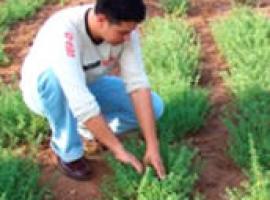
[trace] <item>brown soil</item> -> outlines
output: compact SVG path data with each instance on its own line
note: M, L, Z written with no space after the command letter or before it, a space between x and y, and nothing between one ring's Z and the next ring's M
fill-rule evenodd
M230 100L230 96L219 73L227 69L226 64L218 51L214 41L209 27L209 23L221 15L225 15L230 8L230 0L193 0L191 9L188 15L188 20L195 28L202 44L202 51L201 67L202 77L200 81L201 86L209 88L210 92L210 101L212 105L211 111L203 128L198 131L195 135L188 138L197 149L205 164L200 178L197 185L197 189L205 195L207 200L224 200L224 189L227 187L237 186L245 178L240 171L226 153L227 145L228 133L220 118L225 106ZM78 200L97 199L100 194L99 188L102 176L111 173L100 155L96 155L89 163L93 171L93 176L91 181L85 182L74 181L64 176L56 170L56 161L54 155L46 145L40 151L38 159L42 166L43 177L41 182L47 182L53 179L52 184L53 194L56 200ZM0 68L0 76L6 81L10 81L11 74L18 74L22 61L31 45L33 37L46 18L61 7L60 5L50 4L45 6L31 19L14 25L7 37L5 48L12 60L12 64L8 67L4 68ZM147 1L149 11L149 15L162 15L162 11L156 0ZM76 5L88 2L90 0L71 0L66 6ZM270 13L269 0L265 0L263 4L265 13Z

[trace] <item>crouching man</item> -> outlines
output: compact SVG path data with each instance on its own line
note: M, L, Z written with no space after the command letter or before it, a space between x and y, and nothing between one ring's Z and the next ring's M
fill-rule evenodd
M158 95L150 90L148 79L145 73L140 49L137 25L144 20L146 8L142 0L98 0L95 4L84 5L61 10L48 19L39 31L21 69L21 88L24 100L31 110L47 118L52 131L51 146L58 159L59 166L68 176L78 180L89 180L90 170L83 155L83 146L80 133L89 138L94 138L107 147L119 161L131 165L140 173L143 169L142 163L133 155L125 149L115 134L119 134L139 126L142 131L147 146L144 159L145 163L153 166L159 177L163 178L165 174L161 156L159 152L159 144L156 133L155 120L161 117L164 107L162 100ZM107 75L117 67L117 62L120 67L120 77Z

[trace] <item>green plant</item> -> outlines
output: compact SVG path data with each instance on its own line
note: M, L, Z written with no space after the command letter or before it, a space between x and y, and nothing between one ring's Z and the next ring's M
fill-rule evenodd
M104 199L125 200L125 199L150 200L171 200L175 199L180 200L189 199L195 182L197 179L197 166L199 165L194 164L194 157L196 152L183 145L182 147L169 147L168 144L163 142L162 155L163 153L164 161L167 171L167 177L163 180L158 180L152 168L147 167L143 176L141 177L129 166L123 165L110 156L108 161L114 170L114 177L112 177L106 181L103 187L103 191L105 196ZM130 141L126 143L126 147L140 158L142 158L144 148L144 144L140 141Z
M174 141L180 138L189 131L194 131L204 123L205 116L209 110L208 95L207 91L198 87L197 85L197 81L199 77L198 72L199 55L200 47L195 36L194 30L182 20L172 17L168 17L166 18L154 18L148 21L144 29L143 45L144 59L147 71L150 77L151 84L156 92L161 95L165 102L165 113L158 125L161 133L166 134L170 141Z
M43 118L39 117L34 114L28 109L23 101L19 90L15 89L10 85L5 85L0 82L0 103L1 107L0 112L0 135L1 133L0 142L0 147L14 147L21 143L35 144L39 143L44 135L48 133L49 130L46 122Z
M191 87L184 88L178 87L172 94L164 98L165 102L165 112L158 124L158 129L160 134L164 134L168 139L170 141L177 141L186 135L187 133L194 132L200 128L204 124L207 112L208 114L209 106L207 97L209 93L205 90L197 88L189 88Z
M181 16L185 14L188 10L189 6L189 0L161 0L162 5L165 7L165 11L168 13L173 14L177 16Z
M268 60L270 53L269 47L270 41L269 35L270 33L270 21L265 17L256 13L250 8L242 7L233 10L228 19L219 21L213 24L212 27L215 38L219 48L226 59L230 66L229 72L224 74L225 81L234 94L240 93L252 84L253 85L264 85L264 87L269 87L270 80L269 79L270 71L265 69L268 64Z
M269 163L270 141L269 143L270 135L269 137L270 125L269 123L270 119L270 110L268 105L270 104L270 97L269 92L260 86L256 85L252 87L239 94L241 99L235 99L232 103L234 104L232 108L230 107L224 117L224 121L228 129L230 134L229 143L229 152L237 162L239 164L244 167L249 168L250 166L250 158L248 141L248 137L247 133L251 131L254 135L254 139L255 145L257 149L258 158L261 165L267 168L270 167ZM230 111L234 110L234 112Z
M229 190L227 190L228 198L231 200L268 200L270 197L270 192L269 188L270 186L269 175L270 175L268 171L267 172L263 171L258 161L256 150L253 139L252 134L248 134L249 136L249 142L251 159L251 163L250 180L247 182L243 183L241 187L240 188L236 188Z
M33 15L46 1L47 0L6 0L5 2L1 3L0 12L0 65L7 65L10 61L4 52L4 38L9 27L13 24L19 20L23 20Z
M44 196L47 192L47 188L39 186L38 181L39 183L40 171L38 165L28 158L23 159L19 157L14 155L8 150L0 148L0 161L1 159L0 166L0 200L40 200L44 199Z
M196 82L197 77L198 66L200 54L200 46L197 40L194 30L187 23L180 19L173 17L166 17L164 18L156 17L151 19L146 22L143 31L143 42L144 61L147 68L148 73L150 74L151 80L155 86L159 86L155 80L159 80L161 79L156 79L156 75L159 75L158 78L171 78L175 81L179 80L190 84L190 82Z
M116 160L113 156L109 155L106 159L113 170L114 174L114 176L105 177L102 188L103 198L104 199L109 200L113 197L117 199L135 199L136 192L138 188L138 184L140 180L140 176L131 166L127 165L125 165ZM138 158L142 158L143 156L144 151L145 147L143 143L139 140L128 140L124 142L124 146Z
M231 2L235 5L242 5L255 6L259 6L262 0L231 0Z
M250 158L248 140L248 132L254 133L254 144L257 150L258 158L258 162L265 168L269 169L270 137L269 133L270 129L270 111L269 107L270 99L269 93L270 87L270 72L268 68L270 53L269 44L270 46L270 23L267 18L254 12L251 8L244 7L234 9L229 17L225 20L221 20L213 24L213 32L219 48L231 67L227 72L223 74L226 84L232 90L232 103L227 109L224 119L230 134L230 143L229 148L232 156L238 164L248 169L250 168Z

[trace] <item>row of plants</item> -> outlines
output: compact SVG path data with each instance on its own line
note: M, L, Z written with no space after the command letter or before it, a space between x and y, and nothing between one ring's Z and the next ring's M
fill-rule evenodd
M30 146L34 147L38 145L49 131L48 126L46 122L43 118L39 117L31 112L26 106L22 99L21 93L13 84L7 85L0 82L0 103L1 107L0 112L0 135L1 133L0 142L0 147L5 148L11 148L9 149L15 148L23 144L27 144Z
M0 166L0 200L43 200L45 196L49 197L51 196L48 190L47 191L47 186L40 186L39 184L40 174L40 170L38 164L34 162L31 158L23 158L20 154L5 148L0 148L0 161L1 159Z
M39 8L47 1L45 0L7 0L2 3L1 2L0 13L0 65L6 65L10 63L9 59L5 53L4 50L4 40L7 33L9 27L13 24L19 20L23 20L34 14L37 10Z
M59 2L63 4L68 0L6 0L3 2L1 2L0 9L0 65L4 66L10 64L10 60L4 51L4 40L6 35L7 35L9 27L20 20L24 20L32 16L36 13L38 9L42 7L45 3L50 2Z
M182 16L186 14L190 6L190 4L189 0L160 0L160 2L162 5L164 9L167 13L172 14L176 16Z
M269 199L270 195L270 191L269 189L270 185L270 181L269 180L270 176L269 171L264 171L258 161L257 153L256 149L254 145L254 142L252 134L248 134L249 136L250 153L251 157L250 173L248 175L249 181L243 182L240 188L236 188L228 190L227 189L228 194L228 198L231 200L265 200Z
M138 175L130 166L123 165L110 156L108 159L115 175L106 179L103 189L104 199L123 200L127 199L148 200L187 200L191 198L198 199L201 197L193 193L195 183L197 179L200 166L195 150L191 148L181 140L185 135L198 129L204 122L205 116L209 108L207 91L198 87L197 83L198 77L198 65L200 54L200 46L198 43L193 29L186 24L183 20L172 17L167 17L163 18L153 18L145 23L143 30L143 34L142 41L145 65L148 72L153 90L161 95L165 103L165 114L158 123L158 128L161 152L167 172L167 177L162 181L157 179L155 173L151 167L147 167L143 176ZM143 141L137 140L135 141L126 141L126 147L139 158L142 158L145 146Z
M166 13L172 14L176 16L185 16L191 7L191 1L189 0L160 0L160 2ZM244 5L251 6L255 6L259 7L261 5L262 1L263 0L230 0L230 1L233 6Z
M197 40L196 35L193 28L188 25L184 20L169 16L164 18L154 18L148 21L145 25L143 39L144 60L150 79L153 90L158 92L162 97L165 103L166 111L162 119L158 124L160 133L165 135L169 142L181 139L187 132L195 132L204 122L205 116L209 108L208 100L207 98L208 94L207 90L198 87L199 71L200 45Z
M145 200L169 200L190 199L192 193L194 188L194 184L198 178L199 164L195 159L196 151L193 150L185 145L168 146L168 143L161 141L161 153L164 160L164 164L168 173L166 178L162 180L157 179L155 172L151 167L147 167L143 176L137 174L131 167L123 165L110 156L107 159L114 172L114 176L110 177L106 177L103 183L102 192L103 196L102 199L115 200L124 200L128 199ZM145 147L144 143L141 141L128 140L125 143L127 149L134 153L137 157L142 159ZM195 198L199 199L198 194Z
M230 1L234 4L232 5L239 5L254 6L260 6L262 1L263 0L232 0Z
M37 146L48 131L48 127L44 119L38 117L31 113L22 100L20 92L14 85L6 85L0 82L0 103L1 107L0 112L0 168L0 200L43 200L48 193L46 187L39 184L40 174L40 170L38 164L34 161L33 154L36 150ZM24 146L27 145L27 154L24 147Z
M254 198L255 199L265 200L270 198L270 194L266 190L269 186L267 179L270 167L269 163L270 147L270 137L269 133L270 129L270 78L270 70L268 69L270 53L270 21L264 16L257 13L250 8L242 7L233 9L228 18L220 20L212 24L212 28L215 39L221 52L224 56L229 65L229 70L223 76L227 86L232 91L232 103L227 107L227 111L224 117L224 121L228 129L230 135L229 142L229 153L238 164L245 169L248 177L250 177L249 184L244 186L244 190L234 192L230 192L230 199L253 199L255 193L261 194L260 198ZM252 139L252 145L250 145L250 136ZM254 152L256 152L256 156L253 156Z

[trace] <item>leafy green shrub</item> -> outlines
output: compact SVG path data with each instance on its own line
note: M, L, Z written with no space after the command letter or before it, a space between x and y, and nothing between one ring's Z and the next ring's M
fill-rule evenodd
M183 88L182 91L180 89L175 91L175 93L171 94L168 99L166 97L164 98L165 102L165 111L164 115L160 120L158 124L158 129L160 133L165 135L169 141L177 141L188 133L197 131L205 122L206 114L208 113L209 107L207 96L208 95L207 91L197 88Z
M130 166L129 165L125 165L116 160L112 155L106 157L106 159L113 170L115 176L111 177L105 177L102 188L103 194L104 195L103 199L110 200L114 198L119 199L135 199L136 193L140 179L140 175ZM126 141L124 142L124 146L138 158L142 158L143 156L144 151L145 147L143 143L139 140L135 141L133 140L129 140L131 141Z
M5 55L4 50L4 38L6 34L6 30L5 29L0 27L0 64L8 64L10 62L9 58Z
M10 25L18 20L24 19L28 17L33 15L40 6L44 4L46 0L6 0L4 4L1 6L0 11L1 15L0 16L0 25L1 27Z
M7 57L4 52L4 47L3 43L4 37L9 26L19 20L23 20L33 15L46 1L47 0L6 0L5 2L1 3L0 12L0 64L7 64L9 61Z
M192 159L194 158L195 152L191 150L184 146L181 148L172 148L167 152L168 156L166 165L168 173L166 179L161 181L156 178L155 173L151 168L147 168L145 173L140 182L138 190L138 195L137 200L173 200L190 199L194 186L195 181L197 180L197 176L196 169L192 165Z
M233 10L229 18L213 24L213 31L215 38L222 53L225 57L230 66L229 73L224 74L227 83L235 94L239 93L249 87L250 83L258 85L264 85L265 87L269 87L270 79L269 80L270 72L266 68L269 62L270 48L269 50L270 38L269 36L270 32L270 21L265 17L256 13L251 9L242 7L244 8L238 8Z
M259 5L262 0L230 0L236 5L242 5L255 6Z
M259 163L264 167L269 168L270 138L269 132L270 130L270 111L269 107L270 99L270 70L268 69L270 53L270 21L264 17L256 13L252 9L246 8L236 8L226 20L219 21L213 24L213 32L219 47L231 67L228 72L223 75L226 83L232 92L233 99L232 104L229 108L224 120L228 128L230 135L230 151L235 160L242 166L248 168L250 167L250 159L247 133L254 133L254 144L257 150Z
M178 19L174 17L166 17L164 18L156 17L149 20L145 23L143 35L143 43L144 61L148 71L150 75L159 75L161 79L168 76L172 77L174 81L182 80L189 83L194 81L196 78L196 73L198 70L198 66L200 54L200 47L197 41L196 36L194 31L184 20ZM152 76L152 81L156 80L156 76ZM153 82L154 86L158 86L158 82Z
M197 170L193 161L194 161L195 152L185 146L179 147L171 147L167 146L162 153L167 171L167 177L161 181L157 179L155 173L152 168L148 167L145 172L145 174L141 177L129 166L123 165L110 156L108 159L110 164L114 170L114 176L106 181L103 190L105 195L104 199L124 200L128 199L147 200L173 200L175 199L180 200L189 199L193 189L194 184L197 179ZM139 141L130 141L126 144L126 148L128 149L140 158L143 156L144 144ZM165 142L161 145L167 145Z
M161 0L162 5L165 7L165 10L167 13L174 14L177 16L181 16L185 14L188 10L189 6L189 0Z
M1 107L0 112L0 147L8 147L6 146L13 147L20 143L28 143L35 144L39 142L44 134L48 132L48 128L47 124L43 118L38 117L31 112L26 106L23 101L19 90L17 90L9 86L0 83L0 103Z
M158 92L161 95L165 102L165 113L159 124L160 133L165 134L171 141L181 137L186 133L195 130L204 123L205 116L209 108L208 100L207 98L208 94L206 90L202 89L197 86L197 81L199 77L198 72L198 68L200 47L197 42L193 29L182 20L170 17L168 18L153 18L147 22L144 30L143 45L144 59L147 71L148 72L153 90Z
M269 91L264 89L259 86L253 86L253 88L246 89L245 92L241 92L241 99L235 99L233 102L235 107L229 108L229 112L225 116L224 122L228 128L230 135L230 139L229 152L240 165L249 169L250 165L250 158L247 133L252 132L255 136L254 138L255 146L257 150L258 158L261 165L268 168L270 167L269 163L270 155L269 157L270 147L269 137L270 127L270 110L269 106L270 102L270 98ZM232 109L236 112L231 112Z
M39 182L40 172L38 165L30 159L23 159L16 156L12 155L10 151L0 148L0 161L1 159L0 166L0 200L40 200L44 199L44 196L46 192L46 188L39 187L38 182Z
M257 158L256 149L254 145L253 137L249 137L251 161L250 181L243 183L241 187L239 188L235 188L227 191L229 200L268 200L270 197L270 192L269 188L270 186L270 182L269 180L270 176L269 171L266 172L262 170Z

